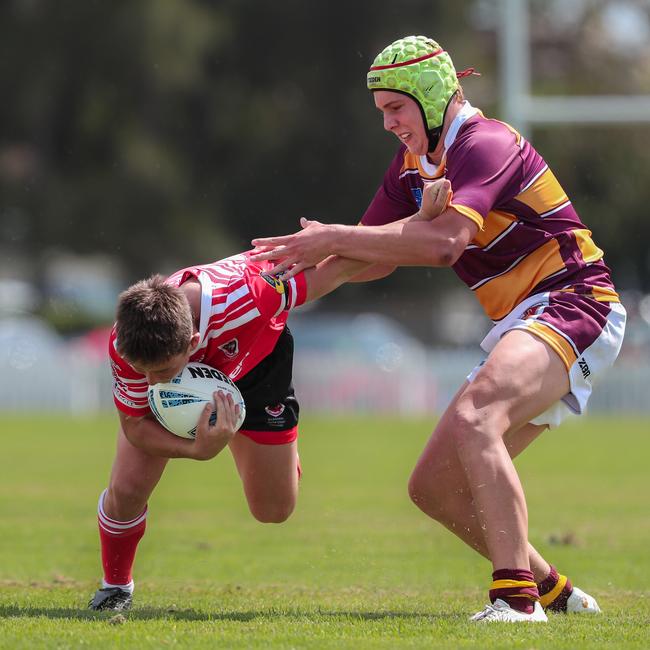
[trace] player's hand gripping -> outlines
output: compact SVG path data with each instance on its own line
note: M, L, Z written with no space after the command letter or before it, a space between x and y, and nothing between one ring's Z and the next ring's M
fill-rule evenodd
M451 185L448 179L439 179L432 182L426 183L423 190L422 204L419 211L409 220L413 221L429 221L440 215L448 206L452 197Z
M270 272L286 280L307 268L313 267L326 258L331 254L331 244L337 238L336 225L324 224L314 220L309 220L303 217L299 220L302 230L291 235L253 239L252 244L257 248L252 256L252 260L269 260L280 261Z
M236 432L239 410L239 406L235 405L230 394L226 395L221 390L213 393L214 403L208 403L204 408L198 422L195 439L192 448L192 458L196 460L208 460L216 456L228 443L232 439ZM216 406L217 417L214 425L210 425L210 418Z

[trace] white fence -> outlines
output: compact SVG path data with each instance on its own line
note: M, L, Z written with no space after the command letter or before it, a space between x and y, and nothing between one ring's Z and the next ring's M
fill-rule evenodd
M298 340L293 381L304 412L333 413L349 412L386 413L405 415L433 415L442 411L468 373L481 358L480 351L437 350L411 346L408 350L391 343L381 346L374 358L362 360L348 353L302 351ZM56 411L78 414L112 409L111 382L108 365L102 354L92 353L79 346L63 344L33 321L27 327L0 330L0 410L29 412ZM623 358L597 387L590 403L590 412L650 414L650 366Z

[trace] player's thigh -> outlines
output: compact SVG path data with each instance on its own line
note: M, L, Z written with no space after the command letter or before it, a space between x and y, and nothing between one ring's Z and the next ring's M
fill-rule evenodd
M268 514L275 519L286 519L295 506L298 490L298 463L297 440L283 444L261 444L244 435L237 434L229 445L239 473L249 505L255 516Z
M117 441L117 450L110 477L109 489L104 502L104 506L108 515L120 520L126 520L140 513L160 479L169 459L148 454L130 443L120 426Z
M487 435L503 435L510 431L517 430L569 393L570 389L568 370L559 355L544 341L531 333L521 330L513 330L506 333L497 344L476 376L457 399L454 406L454 427L461 433L474 430Z

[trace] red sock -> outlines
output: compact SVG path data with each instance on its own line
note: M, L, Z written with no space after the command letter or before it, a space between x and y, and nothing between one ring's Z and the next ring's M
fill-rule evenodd
M144 534L146 525L147 507L134 519L122 522L111 519L105 513L103 507L104 496L106 491L100 496L98 508L98 519L101 548L102 562L104 573L104 582L111 585L127 585L131 583L132 577L132 569L138 543Z
M538 588L540 596L540 602L545 609L561 612L566 612L567 605L567 601L572 592L573 588L571 581L565 576L559 574L554 566L550 564L550 573L543 581L538 584Z
M525 613L529 614L534 611L534 604L539 599L539 595L532 571L520 569L500 569L493 572L492 576L493 580L489 594L490 600L494 603L496 599L500 599L506 602L512 608Z

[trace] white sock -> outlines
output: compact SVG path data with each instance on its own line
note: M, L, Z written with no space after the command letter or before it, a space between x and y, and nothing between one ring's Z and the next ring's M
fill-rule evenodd
M102 579L102 589L119 588L132 594L134 590L134 582L132 579L129 584L123 585L119 585L108 583Z

